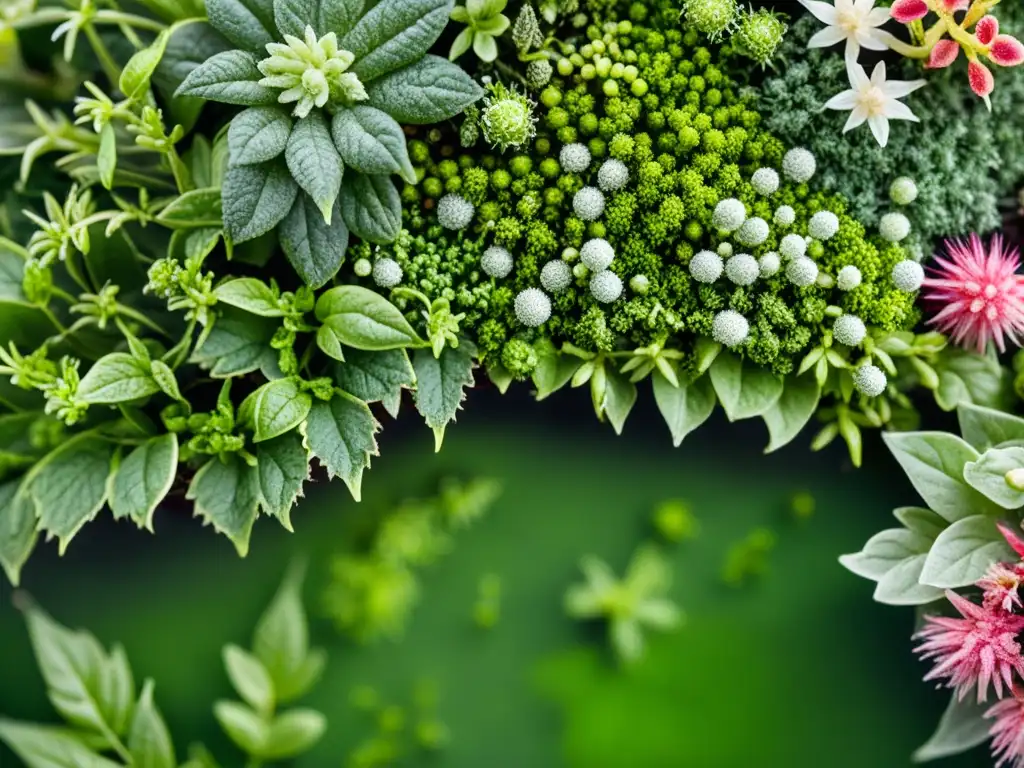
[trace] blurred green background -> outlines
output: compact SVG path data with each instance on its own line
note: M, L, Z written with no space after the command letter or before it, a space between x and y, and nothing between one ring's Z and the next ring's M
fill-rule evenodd
M450 429L441 454L432 454L432 436L408 409L398 423L386 422L379 457L364 481L364 502L357 506L340 483L313 487L293 515L293 536L266 518L257 524L249 557L239 561L230 544L177 509L158 512L156 538L106 518L85 528L62 560L48 544L27 567L23 587L60 622L92 630L106 644L123 641L137 677L155 677L157 699L180 748L202 739L227 767L243 761L220 734L209 710L214 699L232 697L219 652L225 642L249 643L253 626L293 555L310 555L306 605L315 619L330 554L342 548L362 522L405 496L432 495L441 475L498 477L505 485L503 497L475 527L457 535L454 552L421 572L423 593L403 640L363 648L338 636L329 622L314 619L314 638L331 652L327 672L306 703L327 713L328 735L297 767L343 766L354 747L375 732L374 722L349 703L353 686L370 684L391 702L408 704L417 681L428 677L440 687L440 716L451 731L451 743L437 755L415 755L402 765L463 768L748 767L898 768L930 733L948 697L920 681L924 669L911 655L912 611L874 605L871 585L840 569L835 559L891 523L890 509L916 501L914 493L877 439L866 446L866 468L853 471L839 446L817 455L807 452L806 437L776 455L762 456L766 435L760 423L730 424L717 417L675 451L645 390L622 438L584 412L586 398L574 391L535 405L522 392L499 399L494 391L480 391ZM651 635L648 655L636 668L623 672L613 663L600 628L574 623L561 610L565 587L579 579L578 557L597 554L621 572L636 546L651 537L650 515L657 502L674 497L688 500L703 529L699 538L669 550L676 575L671 595L687 614L687 624L674 635ZM0 714L54 722L22 623L5 584L0 609ZM766 577L739 590L722 584L721 571L729 546L758 526L771 527L779 537ZM490 571L502 577L502 621L490 631L475 627L472 616L479 578ZM789 513L790 496L806 489L818 500L815 517L800 523ZM983 751L944 766L991 766ZM0 751L0 766L17 766L17 758Z

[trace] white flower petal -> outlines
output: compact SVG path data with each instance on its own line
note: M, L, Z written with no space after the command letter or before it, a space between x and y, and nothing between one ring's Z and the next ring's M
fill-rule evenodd
M889 123L887 118L881 115L873 115L868 118L868 124L879 145L884 148L887 144L889 133Z
M828 26L815 33L808 41L807 48L821 48L828 47L847 39L847 33L841 28L834 26Z
M872 9L867 15L866 20L866 24L871 27L879 27L886 23L891 17L889 8L882 7Z
M825 103L824 108L844 111L854 109L858 101L858 95L856 91L852 90L848 90L840 93L830 99Z
M800 3L817 18L824 23L828 25L833 25L837 22L838 16L836 7L820 0L800 0Z
M863 90L869 86L870 82L865 70L859 63L848 61L847 62L847 72L852 88L857 91Z
M875 86L881 86L885 84L887 74L885 61L884 60L877 63L872 73L870 80L871 84Z
M889 46L884 37L880 34L878 30L870 28L860 28L857 32L855 36L860 45L869 50L880 51L888 50Z
M848 69L852 66L855 65L859 57L861 47L857 39L857 34L847 37L844 60Z
M914 81L888 81L881 86L882 92L889 98L897 99L903 98L913 92L926 85L928 81L922 80Z
M915 122L920 122L907 105L901 102L894 100L887 100L884 106L884 110L883 114L885 118L904 120Z
M862 106L857 106L851 113L848 120L843 129L843 134L858 127L864 123L868 117L867 111Z

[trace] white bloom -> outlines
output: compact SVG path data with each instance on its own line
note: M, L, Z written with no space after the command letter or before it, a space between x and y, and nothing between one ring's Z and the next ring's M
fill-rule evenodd
M911 224L908 218L904 214L897 212L891 212L882 216L879 223L879 233L883 239L892 242L899 242L903 240L910 234L911 228Z
M918 263L912 260L908 259L900 262L895 265L892 270L891 275L893 282L899 291L911 293L917 291L922 287L925 276L923 267Z
M835 320L833 327L833 336L835 340L844 345L854 347L859 346L866 336L867 331L864 323L859 317L849 314L844 314Z
M747 219L735 234L736 240L743 245L752 247L762 244L768 237L770 233L769 225L764 219L757 217Z
M598 173L598 185L603 191L608 192L616 191L624 187L629 182L629 171L627 166L619 160L615 159L608 159L601 166Z
M834 236L839 230L839 219L835 214L829 211L819 211L812 216L808 225L808 232L810 236L818 240L827 240Z
M381 258L373 265L372 272L373 279L377 286L386 289L394 288L401 283L403 276L403 271L398 263L394 259L388 258Z
M590 291L593 297L600 302L605 303L612 303L620 297L623 291L623 284L620 277L611 271L606 270L596 274L591 280L590 285Z
M813 285L818 278L819 270L816 264L812 259L805 257L798 257L789 262L786 268L786 275L790 282L799 287L807 287Z
M855 63L848 64L848 73L852 88L835 96L825 104L826 109L851 110L851 114L843 130L844 133L867 122L878 143L885 148L889 134L889 119L898 119L919 122L908 106L898 101L926 84L925 80L905 81L886 81L886 66L884 60L876 65L869 80L863 67Z
M852 373L855 388L862 394L869 397L876 397L882 394L885 390L887 386L887 379L883 371L873 364L864 364Z
M840 269L837 275L837 286L842 292L851 291L857 288L862 283L862 275L860 271L856 266L850 265L846 265Z
M505 248L498 246L491 246L482 254L481 261L481 266L483 270L488 276L498 278L505 278L512 270L514 265L514 261L510 252Z
M785 176L791 180L799 184L809 181L814 175L816 171L816 161L814 155L807 149L799 147L788 150L784 157L782 169Z
M759 273L761 277L770 277L776 274L780 270L781 260L779 254L775 252L768 252L761 256L759 260Z
M519 322L528 327L536 327L541 325L551 317L551 302L547 295L537 288L528 288L519 293L514 302L514 311Z
M568 288L572 280L572 271L570 265L559 259L550 261L544 265L541 271L540 278L541 285L544 289L553 293L558 293Z
M757 260L752 255L740 253L733 256L725 263L725 273L728 279L735 284L741 286L747 286L753 284L759 275L760 271L760 266Z
M595 221L600 218L605 209L605 197L601 191L594 187L583 187L575 194L573 202L574 211L579 218L585 221Z
M713 252L704 250L699 252L692 257L689 264L689 270L692 277L699 282L707 284L713 283L721 276L724 267L722 257Z
M846 59L849 64L857 61L861 47L871 50L882 51L888 49L887 34L878 28L890 19L890 9L886 7L874 8L875 0L834 0L834 5L818 0L800 0L801 4L826 25L825 29L819 31L808 42L808 48L829 47L845 40L846 44Z
M775 224L781 227L790 227L795 221L795 210L790 206L786 205L782 205L774 212L774 220Z
M440 199L436 210L438 221L444 228L457 231L465 229L470 225L476 208L463 197L450 192Z
M780 183L780 179L778 174L773 168L763 167L756 170L751 177L751 183L757 193L761 195L768 196L772 195L778 190Z
M743 344L749 336L749 323L744 316L733 310L727 309L715 315L712 325L712 338L719 343L731 348Z
M713 212L712 223L717 229L730 233L740 228L746 219L746 208L740 200L733 198L729 198L720 201Z
M580 250L580 259L589 269L595 272L599 272L608 268L611 264L615 257L615 252L612 246L605 240L601 238L595 238L585 242Z
M562 148L559 159L563 170L573 173L583 173L590 167L592 156L587 146L579 143L567 144Z

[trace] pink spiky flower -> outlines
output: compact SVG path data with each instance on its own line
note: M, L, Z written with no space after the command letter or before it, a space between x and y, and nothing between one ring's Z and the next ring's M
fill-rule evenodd
M994 235L987 248L975 233L966 241L956 239L946 240L946 257L936 256L923 285L926 290L922 296L924 302L937 310L929 322L951 338L957 345L983 353L989 341L994 341L999 352L1005 352L1006 338L1019 347L1024 327L1024 278L1016 273L1020 263L1018 249L1004 245L1001 235Z
M1011 613L1015 607L1022 607L1019 589L1024 581L1024 567L1019 564L1001 563L994 563L980 580L975 585L983 590L983 606L989 610L1001 610L1007 613Z
M970 690L977 687L977 702L985 702L990 682L995 689L998 698L1002 698L1004 685L1011 689L1013 671L1024 677L1024 658L1016 638L1024 629L1024 617L980 606L947 589L946 596L963 618L927 616L925 627L914 636L923 642L914 650L924 659L935 659L936 663L932 670L925 676L925 680L946 679L948 687L954 688L959 699L963 699Z
M984 713L985 718L994 720L989 732L992 739L991 749L993 757L997 760L994 768L1002 768L1005 764L1012 768L1024 768L1024 701L1014 686L1010 696L998 702Z

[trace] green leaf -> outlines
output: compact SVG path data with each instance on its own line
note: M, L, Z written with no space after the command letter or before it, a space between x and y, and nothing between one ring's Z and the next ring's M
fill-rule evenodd
M176 434L168 433L152 439L134 449L120 465L114 474L109 503L115 519L127 517L139 527L153 532L153 514L172 486L178 468L178 440Z
M394 241L400 232L402 212L400 197L389 176L376 175L370 176L351 171L345 175L340 196L340 208L346 224L351 232L371 243L386 244Z
M935 392L936 401L942 409L949 411L964 403L972 403L984 406L995 407L999 405L1003 388L1005 373L994 351L987 354L978 354L952 346L947 346L939 354L934 366L939 378L939 385Z
M320 326L317 330L316 340L319 348L325 354L335 360L340 361L345 361L343 349L336 335L326 326Z
M965 463L979 459L979 454L958 436L940 432L908 432L904 433L883 433L883 439L928 507L951 523L983 511L996 511L995 506L967 484L962 477Z
M295 431L260 444L257 450L258 466L257 466L261 498L261 507L266 514L276 517L287 530L292 531L290 511L302 493L304 483L309 477L309 454L300 435Z
M277 107L252 107L242 112L231 121L228 133L228 143L231 165L252 165L267 162L276 158L284 152L292 131L292 120L286 112Z
M97 166L101 183L105 189L109 190L113 187L117 161L117 155L116 134L112 124L108 122L103 128L100 135L100 144L97 156Z
M83 402L91 404L115 404L133 401L158 393L161 389L143 363L127 353L111 353L99 359L89 370L81 380L78 390L78 398Z
M412 388L417 380L407 353L403 350L394 350L374 352L353 349L347 352L344 363L333 367L335 384L341 389L368 403L381 402L392 417L396 417L400 406L402 390Z
M84 524L94 519L106 502L113 448L103 440L86 434L70 439L49 454L33 468L27 491L33 499L39 520L38 529L58 538L60 555L64 553L68 544Z
M944 519L931 510L919 507L901 507L893 511L894 516L908 529L926 537L930 540L934 540L948 524Z
M413 366L417 382L414 398L417 409L435 435L435 450L439 452L447 425L454 420L465 396L464 388L474 385L472 353L464 341L458 348L446 347L439 358L435 358L431 349L417 349L413 356Z
M210 187L185 192L160 211L156 218L157 222L170 229L197 229L209 227L218 229L223 226L222 193L220 187Z
M272 712L275 705L275 695L273 683L267 671L258 659L243 649L230 643L223 648L223 661L231 683L241 698L255 710L262 713Z
M272 0L206 0L206 10L210 23L223 35L237 47L247 51L264 53L266 44L277 41L278 36L275 24Z
M191 362L208 369L214 378L225 378L243 375L277 362L278 352L269 346L278 325L274 320L257 317L245 312L233 310L223 313L216 320L212 331L201 347L193 352Z
M815 380L809 375L785 378L783 392L777 402L761 415L770 433L770 441L764 452L769 453L789 444L800 432L812 418L817 408L821 392Z
M992 563L1014 559L1013 552L996 526L996 519L986 515L974 515L957 521L941 532L932 545L920 577L920 583L942 589L965 587L981 579Z
M874 601L893 606L924 605L939 600L944 596L943 590L919 582L927 555L920 554L900 562L878 581L873 597Z
M715 395L709 377L703 376L692 382L682 384L678 387L673 386L661 373L656 371L652 377L653 389L656 403L671 433L674 446L678 447L687 435L702 425L712 414L716 401Z
M533 382L537 390L536 399L540 401L564 387L572 378L582 363L581 359L574 356L561 353L549 338L544 337L534 342L534 349L538 357L538 364L532 376Z
M264 317L283 317L286 313L280 308L278 299L273 290L262 280L255 278L237 278L221 284L214 290L214 294L218 301L235 307L250 313Z
M264 384L254 393L253 414L255 442L261 442L275 438L294 429L302 423L308 415L313 402L310 394L302 391L293 379L279 379Z
M269 760L287 760L307 752L320 740L326 729L326 719L322 713L309 709L293 709L278 716L272 721L266 743L261 753L262 758Z
M0 738L23 763L26 768L121 768L121 764L112 761L95 753L79 736L68 730L55 727L18 722L0 717Z
M154 686L152 680L147 680L144 684L137 704L129 733L127 745L133 759L132 764L133 768L175 768L177 764L173 744L165 722L153 700L153 692Z
M783 390L782 379L766 369L746 361L731 353L723 352L718 354L709 369L709 374L716 393L730 421L735 421L763 415L781 398Z
M195 514L214 527L217 532L225 535L235 546L240 556L244 557L248 551L250 534L257 515L260 493L255 471L236 455L230 455L225 462L214 457L199 470L193 479L185 498L195 502Z
M964 480L972 487L996 504L1005 509L1012 510L1024 507L1024 493L1010 486L1006 480L1006 474L1011 470L1024 468L1024 447L1015 446L1006 448L993 448L985 451L977 461L969 462L964 466Z
M119 82L119 89L128 99L141 100L149 90L151 79L164 55L169 39L175 28L172 26L161 32L149 46L134 53L123 68Z
M173 369L161 360L152 360L150 364L150 373L162 392L172 399L179 401L183 400Z
M328 226L332 219L332 213L340 192L344 168L325 119L319 111L314 111L294 125L285 150L285 157L289 171L296 182L315 202Z
M363 12L364 0L277 0L274 5L277 28L283 34L289 34L302 39L306 25L312 25L317 35L321 37L330 32L336 33L339 37L343 36L353 28Z
M961 433L964 439L978 451L983 451L1006 442L1024 440L1024 419L1009 413L969 403L961 403L957 410Z
M291 566L271 603L258 622L253 637L253 651L268 672L273 682L279 702L283 704L291 702L307 693L319 678L324 668L326 657L322 650L309 648L308 621L302 602L301 591L305 573L305 566L299 563Z
M340 201L336 202L330 225L326 223L323 216L314 203L306 194L298 195L290 212L282 223L279 232L280 243L293 267L304 283L314 288L320 288L333 278L342 265L349 240L349 232L340 209Z
M163 58L154 75L153 80L170 95L177 89L191 71L213 56L234 48L229 42L208 23L194 23L180 26L171 33ZM201 100L184 97L178 97L175 101L197 102L201 104Z
M34 502L22 485L20 479L0 484L0 563L9 581L16 587L19 583L21 570L33 550L37 538L36 527L37 523Z
M606 385L601 405L601 411L608 419L617 434L621 434L625 422L637 399L637 392L636 385L614 365L608 365L606 369Z
M361 104L338 110L334 115L331 127L331 134L338 152L346 165L364 174L379 174L388 175L398 173L409 183L416 183L416 176L408 152L405 136L400 125L383 111Z
M256 166L231 166L226 172L222 191L224 223L231 241L238 243L254 239L272 230L287 216L299 191L287 168L277 164Z
M423 342L398 308L380 294L359 286L347 285L334 288L321 295L316 305L316 317L333 332L341 343L352 348L370 351L380 351L414 346Z
M361 482L363 470L370 466L370 457L378 454L375 435L379 427L366 403L344 392L337 392L329 402L318 401L314 403L307 419L305 429L306 444L312 453L327 470L331 477L340 477L349 489L355 500L359 502L361 495Z
M24 259L16 253L0 245L0 303L13 303L22 304L27 303L27 298L24 294L22 287L24 276Z
M269 106L277 103L279 91L259 84L262 75L258 70L256 56L240 50L229 50L212 56L190 72L176 91L176 96L189 96L241 106Z
M856 575L878 582L893 569L905 561L920 556L926 556L934 539L915 531L900 528L884 530L870 538L859 553L840 556L839 563Z
M358 75L364 84L420 60L437 40L447 24L453 5L453 0L381 0L365 14L341 40L339 47L352 52L356 58L351 70Z
M269 728L258 714L239 702L219 701L214 704L214 714L219 724L234 744L244 752L251 755L259 755L267 742L269 732Z
M985 742L990 736L991 721L983 717L990 705L983 702L977 702L974 696L961 697L954 693L941 718L936 730L926 743L915 751L912 758L914 762L924 762L960 754L969 750Z
M367 85L368 99L365 103L388 114L401 124L417 124L426 125L442 122L460 113L483 96L483 89L465 72L458 66L437 56L428 55L419 61Z

